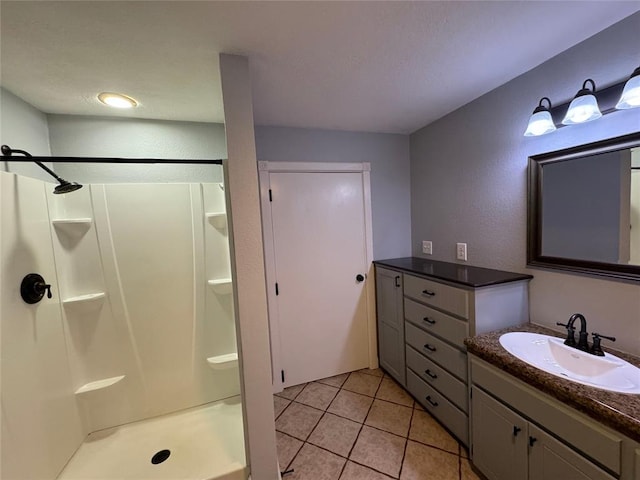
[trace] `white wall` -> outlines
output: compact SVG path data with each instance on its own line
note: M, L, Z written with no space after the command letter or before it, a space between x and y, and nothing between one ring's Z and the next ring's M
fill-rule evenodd
M45 192L50 189L41 181L0 171L0 202L2 209L0 228L0 259L1 271L0 308L2 400L1 424L2 440L0 478L20 480L49 479L55 478L85 437L73 392L71 375L67 359L61 311L59 285L57 281ZM39 303L31 305L24 303L20 295L20 284L26 273L39 273L52 287L53 298L44 297Z
M529 156L639 131L640 109L617 112L590 123L564 128L542 137L523 137L528 118L542 96L549 96L555 105L571 100L586 78L593 78L598 86L625 80L638 65L637 34L640 29L640 14L635 14L546 62L530 71L411 135L411 185L412 247L414 255L421 256L421 240L433 240L434 259L455 262L455 242L468 242L468 264L529 273L536 276L530 285L530 321L558 329L556 321L565 321L574 312L584 313L589 323L589 330L618 337L615 347L640 355L640 285L541 269L526 270L527 178L527 160Z
M371 182L373 242L374 259L382 259L409 256L411 252L410 237L411 229L410 208L409 139L408 135L334 131L310 129L275 127L259 127L255 129L257 157L261 161L318 162L369 162L371 166Z

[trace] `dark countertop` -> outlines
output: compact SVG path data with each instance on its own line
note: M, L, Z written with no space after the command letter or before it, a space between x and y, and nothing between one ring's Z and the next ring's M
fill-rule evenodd
M499 343L499 337L504 333L515 331L538 333L563 338L560 333L544 327L532 324L516 326L465 339L465 344L469 352L543 392L580 411L599 422L612 428L636 441L640 442L640 395L619 393L598 389L563 379L540 370L524 362L507 352ZM640 367L640 358L610 349L604 349L636 366Z
M416 257L399 258L382 260L377 260L372 263L401 270L424 277L437 279L475 288L523 280L529 280L534 277L529 275L471 266L453 263L437 261Z

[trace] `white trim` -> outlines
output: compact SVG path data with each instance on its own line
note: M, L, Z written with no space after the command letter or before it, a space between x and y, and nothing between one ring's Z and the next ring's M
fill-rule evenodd
M269 196L270 182L269 171L260 169L259 174L260 203L261 205L265 274L267 290L267 302L271 350L272 379L273 387L273 393L280 393L283 389L283 383L281 380L281 346L279 334L279 316L278 305L275 293L276 274L275 255L273 235L272 214Z
M276 269L271 206L269 198L270 179L269 172L296 172L315 173L348 172L362 173L365 229L365 259L368 272L365 286L367 318L367 330L369 354L369 368L378 368L377 335L375 297L375 277L373 273L373 246L370 173L370 162L356 163L283 162L258 161L262 217L263 237L270 337L273 383L273 392L277 393L283 391L283 383L281 379L282 364L281 359L281 347L279 329L279 315L275 293Z
M370 162L358 163L340 163L300 162L283 162L261 161L257 163L259 171L278 172L306 172L310 173L317 172L370 172Z

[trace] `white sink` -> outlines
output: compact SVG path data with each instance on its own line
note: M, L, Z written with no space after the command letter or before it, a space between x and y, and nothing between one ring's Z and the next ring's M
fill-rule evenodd
M510 353L525 362L550 374L582 384L610 391L633 394L640 394L640 369L629 363L613 355L606 353L604 357L596 356L565 345L562 339L546 335L524 332L510 332L502 335L499 340L501 345Z

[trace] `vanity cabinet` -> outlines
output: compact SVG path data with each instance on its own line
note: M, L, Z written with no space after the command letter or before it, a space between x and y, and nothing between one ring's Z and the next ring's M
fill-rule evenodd
M542 393L474 356L470 354L470 406L471 456L473 464L490 480L541 480L560 479L583 480L637 480L640 476L636 462L638 443L570 408L548 395Z
M381 367L402 384L426 410L436 418L465 445L469 444L468 362L464 338L508 326L523 324L528 321L528 294L527 283L532 276L410 257L376 262L379 359Z
M376 267L376 291L377 313L378 345L379 362L381 367L402 385L406 386L405 375L405 358L404 349L405 342L403 300L403 284L401 272L389 269Z
M532 480L566 479L577 480L615 480L612 476L606 473L588 460L512 410L479 389L474 389L472 399L473 463L490 480L511 480L515 479Z

